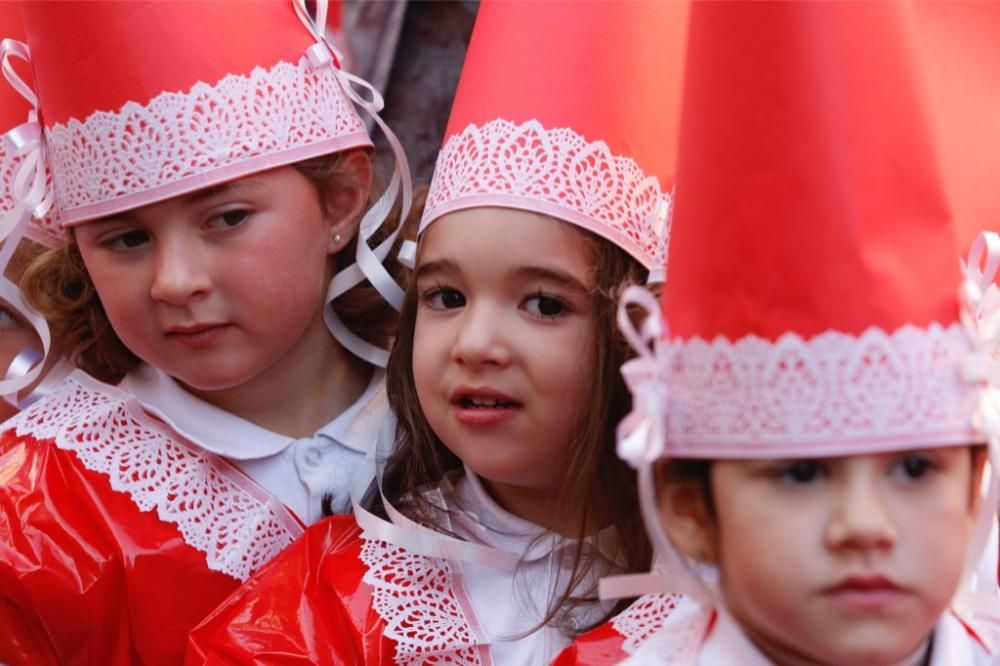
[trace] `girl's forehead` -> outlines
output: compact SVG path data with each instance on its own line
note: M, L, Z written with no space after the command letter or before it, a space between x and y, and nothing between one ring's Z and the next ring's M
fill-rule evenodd
M513 208L493 207L478 207L456 211L443 216L430 225L421 233L418 244L418 262L427 255L442 252L472 255L475 251L493 249L499 252L506 252L515 247L524 254L545 255L557 255L561 258L572 259L579 255L589 255L591 248L585 233L574 225L556 218L530 211Z
M446 215L428 227L421 236L417 255L416 276L444 270L457 273L499 277L512 274L541 277L548 271L554 276L561 274L587 287L592 283L593 257L591 247L583 233L572 225L550 217L526 211L494 207L463 210Z

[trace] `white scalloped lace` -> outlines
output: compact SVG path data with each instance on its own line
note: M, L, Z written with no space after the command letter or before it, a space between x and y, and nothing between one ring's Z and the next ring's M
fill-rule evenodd
M400 665L415 666L449 664L469 666L490 664L489 656L484 647L478 644L469 618L456 594L456 575L448 561L414 554L402 548L362 535L363 543L360 557L367 569L363 581L372 587L373 608L386 623L385 635L396 643L395 662Z
M832 447L845 454L844 446L853 442L865 447L874 443L893 449L932 442L957 443L972 435L971 422L976 402L975 386L963 380L962 368L973 350L966 333L958 323L947 328L935 323L926 328L907 325L890 334L874 327L857 336L830 331L807 340L790 333L773 342L750 335L735 342L718 337L710 343L698 338L669 343L669 355L666 453L705 456L733 454L756 455L782 452L791 445L791 454L818 453Z
M529 198L571 212L593 223L591 230L603 234L627 249L635 248L647 266L652 266L664 236L670 197L663 192L656 178L645 174L633 158L613 155L604 141L590 142L570 128L547 129L534 120L519 124L497 118L480 126L470 125L447 141L438 157L423 219L427 223L461 200L494 195Z
M49 395L7 422L6 426L14 428L19 436L30 436L39 440L54 440L57 447L74 452L87 469L107 476L113 489L127 494L142 511L155 509L162 522L175 524L188 545L206 554L208 567L243 581L291 543L303 530L295 523L278 515L264 492L256 496L246 488L249 482L225 467L225 462L169 436L166 428L148 419L137 402L128 401L74 372Z
M84 120L72 119L66 124L57 124L46 130L50 166L56 183L56 209L62 213L162 186L261 156L270 155L365 131L364 125L344 95L331 68L312 69L304 56L297 65L281 61L269 70L257 67L248 75L228 75L216 84L197 83L187 92L163 92L144 105L129 101L116 112L96 111Z
M612 627L625 638L622 648L627 654L631 654L653 634L663 628L667 618L676 607L680 600L679 596L671 594L647 594L638 599L623 611L612 619Z

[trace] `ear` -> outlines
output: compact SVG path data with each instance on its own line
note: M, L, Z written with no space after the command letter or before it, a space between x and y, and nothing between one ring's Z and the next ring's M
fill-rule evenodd
M336 253L343 249L357 233L360 220L365 212L373 177L372 163L367 153L359 148L345 152L341 157L331 178L336 181L330 184L326 196L325 209L330 228L329 253Z
M717 533L715 522L706 497L708 490L701 480L693 479L671 480L658 473L661 478L657 499L661 526L672 543L684 554L698 561L708 563L716 563L718 558Z
M974 445L969 447L971 459L970 492L970 515L975 519L979 512L983 499L982 486L985 469L985 464L988 459L988 450L986 446L978 446ZM999 474L1000 470L995 470L991 469L990 474Z

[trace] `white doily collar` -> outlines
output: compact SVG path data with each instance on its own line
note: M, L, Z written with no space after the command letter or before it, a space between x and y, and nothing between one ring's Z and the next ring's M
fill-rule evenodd
M166 425L151 417L132 395L75 370L41 400L16 415L4 425L23 437L28 436L40 441L52 440L57 448L73 452L87 470L106 476L113 491L127 494L142 512L155 510L159 521L176 525L185 543L206 555L208 568L244 581L304 532L301 523L275 498L226 461L191 445Z
M162 371L145 363L124 379L119 387L135 396L147 411L166 423L184 437L205 450L235 460L252 460L265 458L279 453L297 440L263 428L200 399L182 388L175 380ZM356 451L364 453L374 441L380 424L369 418L372 411L385 409L384 369L376 368L366 389L358 400L316 433L330 438Z

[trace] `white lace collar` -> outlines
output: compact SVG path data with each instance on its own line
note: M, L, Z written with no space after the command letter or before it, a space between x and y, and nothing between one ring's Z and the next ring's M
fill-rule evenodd
M207 567L244 581L302 533L303 526L275 497L252 482L233 465L188 443L169 427L149 416L133 395L103 383L78 370L70 374L46 396L5 423L20 436L30 436L38 440L52 440L58 448L74 452L84 467L107 478L113 490L126 494L141 511L155 510L160 521L176 525L185 543L205 554Z
M281 452L297 439L265 429L202 400L185 390L172 378L157 368L144 364L126 376L120 385L122 389L136 396L144 408L189 440L205 450L231 459L244 461L265 458ZM374 410L385 410L384 370L376 368L367 388L358 400L318 432L358 452L365 453L376 436L380 422L369 417Z

